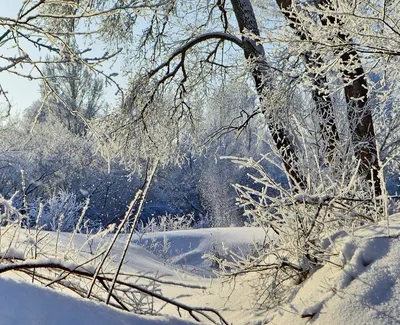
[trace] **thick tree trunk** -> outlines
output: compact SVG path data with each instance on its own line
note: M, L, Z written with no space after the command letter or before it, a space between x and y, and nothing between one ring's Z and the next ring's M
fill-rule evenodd
M355 155L360 162L359 173L368 181L372 182L376 196L382 195L379 173L380 168L379 164L374 127L371 109L368 105L368 86L361 60L358 53L352 45L350 37L344 33L338 32L337 37L339 42L347 45L337 47L336 52L340 57L342 78L345 85L344 91L347 104L347 112ZM330 16L321 16L321 21L324 26L337 26L341 24L339 18ZM322 0L321 4L329 8L330 4L329 0Z
M339 147L340 141L339 135L336 124L332 100L331 99L326 77L322 75L317 75L314 71L322 66L323 62L321 58L309 52L305 53L305 62L309 71L308 76L313 83L312 98L316 106L316 112L319 117L320 128L323 142L323 149L329 162L339 163L337 157L340 153ZM276 0L277 4L288 21L289 25L297 36L303 41L310 41L311 37L306 31L301 28L301 21L291 12L292 6L292 0Z
M233 8L242 36L244 47L244 52L245 58L251 62L253 66L252 71L252 75L254 79L261 105L265 102L264 98L270 86L269 83L270 76L268 74L269 68L265 58L265 52L263 46L256 41L260 34L256 18L250 0L231 0ZM293 143L283 125L272 116L270 116L270 120L268 124L273 139L282 159L285 169L294 185L302 189L307 188L307 184L300 172L298 168L298 160Z

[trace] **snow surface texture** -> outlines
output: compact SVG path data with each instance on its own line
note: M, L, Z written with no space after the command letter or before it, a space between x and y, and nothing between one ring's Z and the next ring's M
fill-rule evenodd
M225 300L221 301L221 281L216 280L211 284L210 279L202 275L211 275L210 262L202 258L203 253L211 253L217 249L221 249L222 241L226 242L228 247L245 249L252 246L253 240L263 240L264 234L261 229L249 228L221 228L217 229L204 229L150 234L147 239L162 244L169 242L168 257L165 261L155 254L134 243L130 246L124 267L124 271L132 273L146 273L146 275L166 275L163 280L199 285L211 289L208 291L179 287L166 286L162 288L163 295L172 298L180 296L179 301L192 306L202 306L222 309ZM116 310L110 307L53 290L19 280L18 274L7 273L0 280L0 325L7 324L36 324L40 325L57 324L94 324L98 325L105 324L136 324L140 325L153 324L193 324L193 320L185 311L180 312L186 319L180 318L176 307L166 306L162 311L172 316L150 317L144 317ZM118 257L124 246L124 235L113 248L113 254ZM70 241L70 233L60 233L59 246L67 246ZM85 237L81 235L75 235L74 242L75 247L81 247L85 241ZM17 250L9 250L8 255L24 257L22 253ZM135 242L145 241L146 238L136 238ZM218 300L217 305L212 299ZM49 231L49 235L56 235ZM88 249L82 249L83 253Z
M147 241L162 250L161 244L170 247L166 255L162 256L156 251L150 252L134 243L129 250L125 270L129 272L151 272L169 275L162 279L205 286L206 290L197 290L179 287L162 287L163 294L169 297L181 297L177 299L187 305L210 307L218 309L230 324L347 324L351 325L400 324L400 215L391 216L389 234L385 223L360 228L350 235L342 231L331 236L325 243L326 247L337 254L332 261L316 271L301 285L295 286L288 302L273 310L255 310L252 306L253 298L251 285L239 276L234 283L208 277L212 274L210 262L202 258L203 253L222 252L222 246L241 251L248 249L254 241L264 240L262 230L255 228L229 228L203 229L151 234L134 241L141 244ZM167 306L162 310L171 316L153 317L144 317L118 311L90 301L62 294L24 282L4 278L0 278L0 324L131 324L187 324L192 323L188 315L183 314L186 320L175 318L178 314L175 307ZM115 254L124 246L122 241L115 248ZM75 240L77 247L83 239L78 235ZM62 234L62 241L68 242L68 234Z
M60 325L112 325L129 325L133 324L142 325L160 324L171 325L175 325L194 324L191 322L169 317L145 317L119 311L90 301L61 294L49 289L43 288L38 286L9 279L0 279L0 286L1 290L0 301L0 324L5 325L51 325L55 324Z
M220 257L226 255L228 250L235 253L247 253L253 249L256 242L263 242L265 235L264 229L258 228L246 227L240 228L232 227L230 228L211 228L191 230L187 231L183 230L166 232L158 232L144 235L140 240L136 239L135 243L142 245L150 250L162 260L169 264L179 266L179 268L201 276L210 277L214 277L211 261L204 258L204 254L218 254ZM164 254L165 247L168 248Z
M296 295L286 305L276 309L268 319L271 324L366 324L400 324L400 215L391 216L389 233L384 223L372 226L367 226L357 230L353 236L338 236L337 241L333 241L332 249L339 252L339 256L331 261L344 267L340 267L329 263L314 273L299 289Z

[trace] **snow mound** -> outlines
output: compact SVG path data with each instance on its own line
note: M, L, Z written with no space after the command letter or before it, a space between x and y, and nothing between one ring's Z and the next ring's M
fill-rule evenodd
M86 325L90 324L101 325L128 325L132 324L143 325L152 325L156 324L171 325L182 325L195 324L192 322L170 317L146 317L120 311L107 306L98 304L92 301L82 299L65 295L52 290L27 283L4 278L0 278L0 286L1 290L0 301L0 324L5 325L29 325L33 324L48 325L68 325L72 324L79 325Z
M205 290L160 284L164 295L191 306L211 307L219 311L228 322L236 325L247 324L290 324L351 325L400 324L400 214L391 216L389 228L385 223L362 227L351 234L341 231L327 238L323 245L334 254L331 261L316 271L299 286L295 286L288 301L276 309L270 310L254 309L254 289L251 277L238 277L230 282L223 279L208 278L213 271L209 260L203 258L204 254L216 253L223 254L226 247L229 251L244 252L251 250L255 242L265 241L265 232L260 228L221 228L188 230L151 234L136 239L129 249L124 267L125 272L134 272L165 275L162 279L200 286ZM172 316L155 317L144 317L119 311L97 303L63 294L25 282L20 282L2 277L0 283L2 294L0 298L0 324L94 324L98 325L107 324L121 325L126 324L189 324L192 320L172 318L180 316L175 306L166 305L162 312ZM124 239L115 244L114 253L116 257L123 248ZM167 254L163 262L160 253L164 244L168 246ZM80 247L85 238L77 235L75 239L75 245ZM68 242L67 234L61 234L60 246ZM146 241L154 247L149 251L144 248ZM191 317L186 313L182 313L183 317Z
M358 229L353 236L341 234L331 241L331 249L338 254L331 258L331 262L315 272L310 278L303 283L294 297L283 306L277 308L268 319L274 324L325 324L336 325L347 324L351 325L400 324L400 215L393 215L390 220L390 227L383 223Z
M205 254L217 254L223 257L228 251L243 254L249 253L254 247L255 243L262 243L265 239L265 232L262 228L246 227L230 227L228 228L213 228L159 232L148 234L139 239L135 238L135 243L143 246L152 251L157 255L159 260L165 260L166 264L178 266L182 269L186 270L198 275L210 277L214 276L212 268L212 262L204 257Z

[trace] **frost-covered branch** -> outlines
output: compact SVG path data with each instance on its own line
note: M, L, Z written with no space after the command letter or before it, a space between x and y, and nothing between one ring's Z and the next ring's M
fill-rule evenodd
M178 310L184 310L190 314L192 318L199 322L201 321L201 317L203 317L211 322L215 324L221 323L228 325L228 322L215 310L211 308L193 307L190 306L171 299L137 284L118 279L114 282L123 287L136 290L150 296L154 297L159 300L172 305L178 308ZM58 270L69 272L70 274L89 279L93 277L94 273L87 270L83 267L76 267L75 265L67 264L55 259L43 259L32 261L27 260L17 263L12 263L4 265L0 265L0 274L10 271L19 271L24 272L31 269ZM113 281L112 277L101 275L99 275L95 278L99 281L104 281L108 283ZM14 258L8 257L6 258L10 261L14 260ZM218 320L216 320L208 314L216 316ZM63 284L68 288L70 287L66 284ZM79 290L82 292L83 288ZM119 290L123 290L121 287Z

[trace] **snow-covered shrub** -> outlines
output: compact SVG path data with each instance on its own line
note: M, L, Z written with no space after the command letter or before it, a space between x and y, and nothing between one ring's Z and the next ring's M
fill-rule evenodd
M75 194L65 191L61 191L51 197L45 202L44 207L44 211L39 221L39 225L44 225L46 229L54 231L58 230L62 231L69 232L73 231L78 221L80 215L83 208L83 202L78 202Z
M29 206L38 205L38 201L47 201L56 193L62 190L75 194L78 201L84 201L88 195L92 198L86 216L93 220L101 220L105 225L115 216L123 214L131 198L140 185L139 179L131 175L119 162L107 162L97 150L96 138L90 132L84 136L76 135L57 120L38 122L30 134L32 120L14 118L0 126L0 148L2 152L2 164L0 170L0 193L6 197L10 197L18 192L13 201L17 209L25 206L25 198ZM30 213L34 219L36 214ZM22 179L22 170L24 177L24 183Z
M250 272L259 274L258 279L262 283L255 286L258 291L258 304L274 304L282 298L285 286L288 281L300 282L307 277L314 267L328 260L330 253L326 251L325 238L329 239L329 235L339 230L351 231L357 226L378 221L384 217L383 197L376 198L372 189L364 188L365 182L357 177L357 169L350 165L343 169L331 171L332 175L336 172L336 177L329 177L329 170L323 170L325 178L321 175L313 174L307 175L310 181L308 189L303 191L291 188L287 185L283 185L272 178L263 166L261 161L255 161L250 158L230 158L243 168L250 169L249 176L254 184L248 186L236 184L235 187L238 194L237 204L242 207L253 226L262 227L265 231L268 241L261 246L255 246L253 253L245 256L234 254L233 258L228 259L212 258L220 265L220 273L224 275L236 275ZM262 157L272 163L268 156Z
M169 256L171 245L166 235L159 236L159 232L166 232L171 231L192 229L195 223L195 218L193 212L192 214L182 215L174 215L168 214L150 218L145 224L142 220L138 223L136 233L138 234L139 238L138 244L144 247L153 253L165 263L166 263Z
M0 224L3 225L9 224L26 225L26 219L20 212L13 204L13 197L7 200L0 193Z
M193 214L174 215L168 214L164 214L166 215L153 217L147 220L147 222L140 221L137 227L137 233L142 235L148 233L181 230L185 230L192 229L195 219Z

